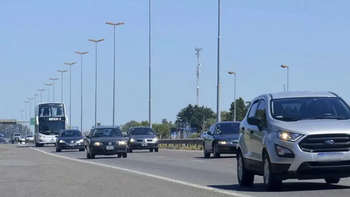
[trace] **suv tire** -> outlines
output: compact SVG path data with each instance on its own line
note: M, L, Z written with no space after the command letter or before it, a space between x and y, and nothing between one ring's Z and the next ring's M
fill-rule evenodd
M271 162L268 154L265 150L264 152L263 157L263 178L265 187L267 191L276 191L281 189L282 184L282 180L276 180L275 174L273 174L272 169Z
M239 150L237 154L237 178L240 186L243 187L252 187L254 182L254 177L255 177L254 173L251 172L246 169L244 163L244 159L242 154L240 150Z

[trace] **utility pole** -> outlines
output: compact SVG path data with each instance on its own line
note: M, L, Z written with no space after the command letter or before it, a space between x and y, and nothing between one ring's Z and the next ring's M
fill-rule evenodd
M148 16L149 22L149 52L148 50L149 54L149 127L152 128L152 115L151 111L152 111L151 105L152 91L152 72L151 73L152 69L152 47L151 43L152 44L151 40L152 36L152 19L152 5L151 7L152 3L151 0L149 0L149 18Z
M27 119L27 104L29 103L28 99L27 101L24 101L25 105L25 119ZM25 136L26 130L26 128L23 132L23 138ZM25 124L27 121L24 121Z
M34 106L36 106L37 102L36 97L40 94L34 94Z
M58 70L56 71L61 73L61 103L63 103L63 74L69 70Z
M287 92L289 92L289 66L285 65L281 65L281 68L283 68L287 69Z
M46 83L44 84L49 87L48 88L47 91L48 89L47 93L48 91L48 97L47 102L49 102L49 94L50 86L54 84L50 84Z
M31 101L35 98L28 98L29 102L29 130L31 134Z
M218 22L218 28L217 45L217 104L216 108L217 116L217 122L220 122L221 120L220 102L220 48L221 30L221 22L220 24L221 18L221 0L218 0L218 14L217 18Z
M200 51L202 51L202 48L195 48L196 54L195 54L197 57L197 66L196 73L197 79L196 83L197 81L196 88L197 104L198 108L199 106L199 84L200 68L201 64L199 62Z

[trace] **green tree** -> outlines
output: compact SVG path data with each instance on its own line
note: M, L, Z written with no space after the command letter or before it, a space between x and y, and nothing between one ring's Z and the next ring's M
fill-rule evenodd
M206 128L207 126L206 124L207 120L212 119L210 118L215 118L215 114L213 110L211 108L205 107L204 106L200 107L196 105L194 106L190 104L188 106L180 110L181 111L177 114L177 118L176 123L177 124L181 127L189 126L194 127L198 129L198 131L203 131L203 127Z
M240 98L236 99L236 108L237 106L236 113L237 118L236 116L237 121L242 121L244 118L248 109L243 98L239 97ZM232 102L229 111L230 112L226 114L226 120L233 120L234 108L234 102Z
M132 127L136 126L140 126L140 123L134 120L132 120L128 122L123 125L121 130L122 132L126 132Z

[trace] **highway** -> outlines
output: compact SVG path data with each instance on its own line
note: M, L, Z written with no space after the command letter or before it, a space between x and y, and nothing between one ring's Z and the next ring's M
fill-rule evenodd
M262 189L262 177L256 177L256 183L253 188L240 188L237 183L236 172L236 161L234 157L230 156L222 158L216 158L204 159L201 151L189 151L167 150L162 149L157 153L145 151L137 151L128 154L128 158L118 158L111 156L99 156L92 160L87 160L85 152L69 151L55 152L55 146L38 148L28 145L0 145L0 192L2 197L13 196L23 196L27 197L34 196L73 196L117 196L152 196L203 197L210 196L223 197L227 196L246 197L276 197L281 196L288 197L297 196L301 197L312 196L326 197L333 196L349 196L350 188L350 179L342 179L338 185L326 185L323 180L301 181L293 180L285 181L281 192L266 192Z

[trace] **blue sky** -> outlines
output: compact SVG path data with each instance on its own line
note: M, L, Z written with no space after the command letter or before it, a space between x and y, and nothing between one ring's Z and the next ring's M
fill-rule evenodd
M89 129L94 123L94 69L95 64L94 45L88 39L105 39L98 47L98 120L104 124L112 124L113 28L104 22L126 22L123 26L117 27L117 37L116 124L123 124L131 119L139 121L148 119L148 0L63 0L59 1L29 0L9 0L0 2L0 58L2 93L0 100L0 118L21 118L20 110L25 108L23 101L37 93L37 88L46 88L43 83L48 83L50 77L61 77L56 69L68 69L64 62L79 62L72 69L72 125L80 125L80 56L73 51L90 51L88 55L84 56L84 130ZM283 91L283 85L286 81L286 70L280 68L281 63L290 66L290 90L318 90L335 91L350 103L350 94L346 85L350 71L350 43L348 38L350 34L350 2L345 0L281 0L242 1L222 0L221 47L221 110L227 110L233 98L233 77L227 74L228 70L237 71L237 96L249 100L262 93L269 92ZM153 0L152 59L153 90L152 109L153 122L160 122L163 117L174 121L179 110L190 103L196 104L196 64L195 47L202 47L201 57L200 90L200 104L216 109L216 52L217 30L217 0ZM69 75L65 73L64 101L69 108ZM60 81L56 85L56 101L60 100ZM47 101L47 92L43 93L43 101Z

